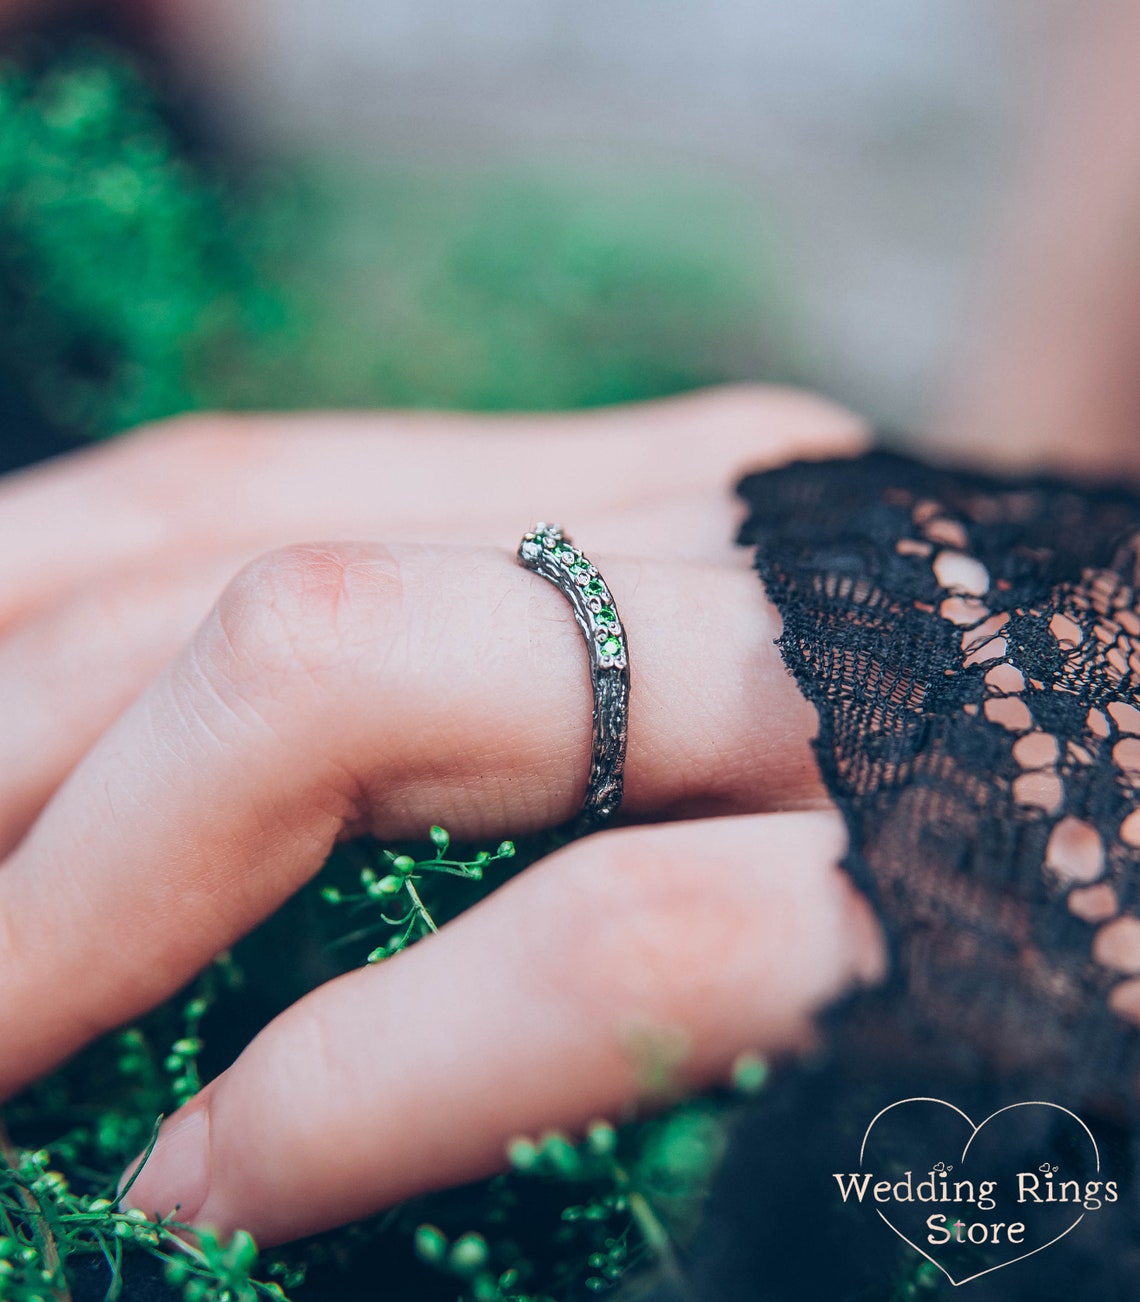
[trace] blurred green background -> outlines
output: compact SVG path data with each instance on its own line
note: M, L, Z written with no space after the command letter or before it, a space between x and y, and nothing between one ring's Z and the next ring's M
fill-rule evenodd
M659 396L723 380L790 375L791 314L775 256L757 230L754 208L677 173L509 166L429 168L295 157L286 164L259 162L212 150L184 113L162 102L156 79L135 57L102 42L83 40L55 45L41 41L0 61L0 398L14 439L20 419L72 438L102 437L136 424L193 409L405 405L495 410L579 407Z

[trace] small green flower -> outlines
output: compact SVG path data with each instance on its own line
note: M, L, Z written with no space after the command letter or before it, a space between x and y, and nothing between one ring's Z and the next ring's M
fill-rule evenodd
M419 1258L428 1263L437 1263L443 1260L447 1252L449 1244L447 1237L438 1227L428 1224L422 1224L416 1229L414 1237L414 1249Z

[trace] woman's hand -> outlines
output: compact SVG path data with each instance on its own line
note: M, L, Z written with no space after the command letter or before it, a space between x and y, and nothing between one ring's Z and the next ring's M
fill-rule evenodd
M515 561L518 538L539 519L558 520L598 565L615 592L630 644L631 690L624 823L566 846L391 963L350 973L314 991L265 1028L233 1066L169 1120L129 1199L135 1206L228 1231L241 1224L266 1245L357 1217L426 1188L478 1177L501 1167L512 1134L574 1128L635 1101L642 1089L636 1046L661 1035L684 1047L678 1079L694 1087L721 1079L742 1049L784 1052L810 1044L812 1014L854 983L881 975L883 947L872 913L835 866L844 841L810 753L815 720L779 659L778 621L734 536L742 510L730 491L739 473L792 458L856 452L863 436L852 418L821 401L784 391L723 390L673 401L572 416L483 418L410 414L184 419L0 482L0 689L5 701L0 826L0 1097L10 1095L88 1041L165 999L317 872L339 836L422 837L433 820L465 840L502 838L557 824L578 812L591 749L591 690L582 638L564 596ZM412 1114L435 1118L432 1130L407 1124Z

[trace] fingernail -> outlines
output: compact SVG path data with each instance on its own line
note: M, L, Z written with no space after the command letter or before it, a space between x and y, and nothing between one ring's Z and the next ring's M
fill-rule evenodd
M204 1099L200 1097L163 1124L153 1151L120 1206L124 1210L134 1208L142 1211L149 1217L163 1216L177 1209L174 1220L191 1223L205 1202L208 1189L208 1110ZM121 1191L138 1165L141 1153L127 1166L119 1185Z

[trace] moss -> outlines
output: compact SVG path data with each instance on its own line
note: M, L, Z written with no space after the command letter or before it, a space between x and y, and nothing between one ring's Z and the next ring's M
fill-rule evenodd
M757 340L772 338L777 301L754 215L732 198L675 178L556 174L542 169L432 172L389 164L349 169L318 161L237 171L186 149L139 68L112 50L81 43L48 59L0 62L0 372L41 415L65 430L96 436L187 410L209 408L407 405L480 409L576 407L664 395L715 381L773 372Z

